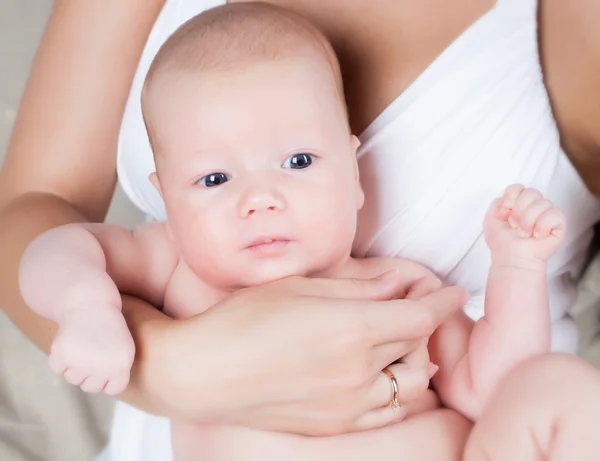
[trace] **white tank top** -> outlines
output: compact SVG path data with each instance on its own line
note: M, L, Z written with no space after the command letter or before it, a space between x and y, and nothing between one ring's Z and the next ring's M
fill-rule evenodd
M450 282L466 287L473 297L466 311L475 319L482 314L486 277L491 258L482 236L482 221L488 205L509 184L519 182L539 189L567 213L569 229L565 245L551 261L549 277L551 308L554 325L553 338L555 350L575 351L577 333L565 316L576 295L572 274L581 267L591 236L591 227L600 216L600 201L588 192L561 148L558 133L542 78L537 39L537 0L499 0L495 6L468 29L439 56L413 84L376 118L360 137L359 164L367 201L360 215L360 229L355 247L360 255L402 256L420 262ZM140 95L144 79L153 57L170 34L186 20L208 8L222 4L225 0L167 0L150 36L136 74L122 124L118 152L118 172L121 185L133 203L155 220L166 218L163 201L147 179L154 170L153 158L141 115Z

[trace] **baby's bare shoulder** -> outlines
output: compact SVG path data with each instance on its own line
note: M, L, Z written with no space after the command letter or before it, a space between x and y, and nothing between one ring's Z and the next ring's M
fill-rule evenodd
M155 223L144 224L133 229L132 234L137 243L148 250L152 254L165 256L178 259L178 254L174 241L169 236L166 223L161 222Z

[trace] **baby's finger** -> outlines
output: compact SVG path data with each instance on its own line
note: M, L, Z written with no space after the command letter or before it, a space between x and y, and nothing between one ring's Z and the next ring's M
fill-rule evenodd
M503 206L503 200L500 198L498 198L493 201L488 210L488 215L494 219L499 219L505 221L507 220L510 213L510 209Z
M519 231L519 236L523 238L530 238L533 234L536 222L541 215L546 211L552 208L552 204L548 199L540 198L530 204L516 220Z
M505 189L502 199L501 208L511 210L513 209L520 194L526 188L521 184L513 184Z
M551 208L543 213L538 219L535 225L534 236L537 239L542 239L552 235L557 238L562 240L564 238L566 231L566 219L564 213L557 208Z
M526 209L533 203L537 200L542 198L542 194L536 189L529 188L522 191L518 197L512 211L511 215L508 220L510 226L514 228L518 228L518 223Z

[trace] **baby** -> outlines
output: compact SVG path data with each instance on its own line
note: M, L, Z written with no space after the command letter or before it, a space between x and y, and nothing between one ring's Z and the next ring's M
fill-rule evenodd
M142 97L143 114L155 156L156 172L150 179L164 200L169 222L146 224L132 231L103 224L72 224L52 230L35 239L24 255L19 278L23 297L32 309L60 325L50 356L51 368L85 391L118 394L127 385L135 347L121 312L120 292L137 296L163 308L170 317L183 318L201 313L236 290L293 275L340 278L370 278L395 269L415 281L434 274L409 260L352 259L351 249L363 197L356 160L359 141L349 130L339 65L330 44L316 28L290 13L264 4L229 4L203 13L182 26L162 47L149 70ZM500 380L510 369L527 359L549 350L550 323L546 285L546 263L561 245L565 230L565 216L536 191L513 185L492 205L484 223L484 233L492 255L485 305L485 317L474 325L461 312L440 327L429 343L429 352L440 369L433 382L444 402L471 418L477 418ZM194 453L204 453L204 459L225 459L232 442L198 444L204 427L173 423L174 450L177 461L195 459Z

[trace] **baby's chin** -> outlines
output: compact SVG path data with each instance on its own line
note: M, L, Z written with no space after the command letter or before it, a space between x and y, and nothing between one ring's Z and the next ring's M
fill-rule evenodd
M249 287L262 285L291 276L306 276L310 274L311 270L301 263L289 261L274 262L270 261L255 266L252 270L245 271L246 273L240 275L240 287Z
M329 270L340 266L344 261L335 255L320 259L294 255L300 257L265 258L259 261L240 261L236 264L229 267L221 266L204 278L200 277L212 284L228 291L263 285L288 277L294 276L313 277L326 276Z
M293 276L309 276L315 272L315 270L310 263L304 260L300 261L288 259L281 259L277 260L267 260L254 263L250 265L240 264L228 270L222 266L219 271L220 275L213 273L211 278L213 283L227 290L234 290L262 285L288 277Z

